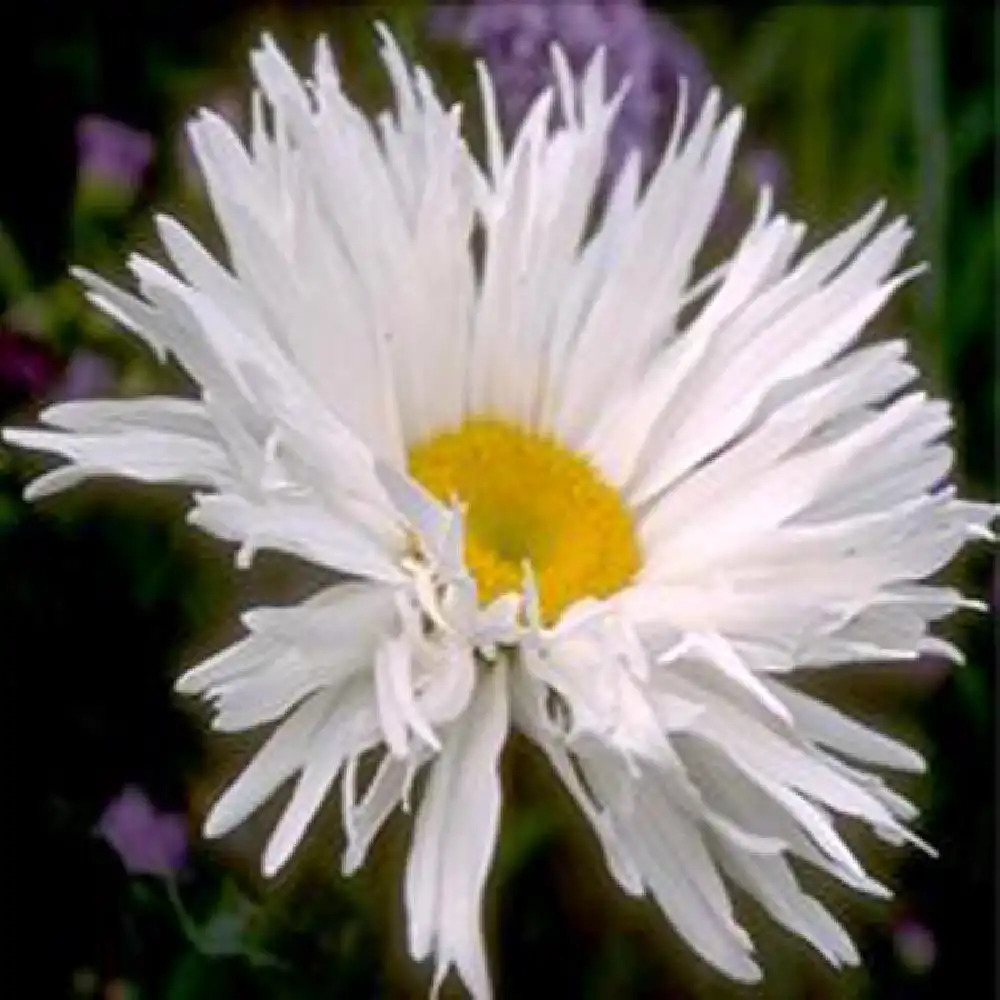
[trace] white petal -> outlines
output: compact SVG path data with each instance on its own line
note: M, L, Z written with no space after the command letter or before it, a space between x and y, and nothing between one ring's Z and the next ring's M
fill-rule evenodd
M301 774L290 801L269 840L263 856L262 869L265 876L274 875L286 862L304 835L307 826L315 814L348 757L359 753L378 742L379 731L374 709L374 698L370 682L366 679L353 682L337 693L335 701L322 724L311 737Z
M516 678L513 683L515 721L519 727L529 735L545 755L575 801L591 824L601 844L609 871L623 889L631 895L640 895L644 889L641 875L619 833L611 816L599 804L595 803L580 778L570 755L559 739L559 734L546 727L542 704L545 694L544 687L532 684L524 678Z
M204 823L204 835L211 838L222 836L241 823L275 792L280 785L303 766L313 736L329 713L332 703L328 694L318 693L298 707L293 714L278 727L236 780L227 789L211 809Z
M215 441L218 434L203 404L192 400L156 396L125 400L71 400L50 406L42 411L39 418L42 422L62 430L89 433L135 430L152 430Z
M367 583L341 583L323 590L299 604L280 607L259 607L248 610L242 617L245 625L261 637L308 649L313 652L331 653L338 658L372 660L376 643L396 622L394 591L391 587Z
M243 676L251 676L268 665L272 658L280 653L280 646L255 636L250 636L225 648L184 673L176 682L175 689L183 694L199 694L219 683L224 683Z
M773 783L734 762L714 746L695 739L680 737L677 742L685 764L712 813L727 817L738 827L756 837L787 844L792 852L859 891L885 897L889 892L868 877L837 833L827 815L809 804L799 795Z
M409 731L413 732L432 748L439 749L440 745L438 738L418 708L414 690L412 667L413 663L413 651L408 640L404 638L387 638L380 644L375 657L375 683L378 712L387 745L393 755L402 758L409 755Z
M331 675L336 676L336 671L328 671L326 663L291 650L272 657L265 668L250 676L214 686L211 694L219 710L212 720L212 727L218 731L237 732L277 720L307 695L317 690L333 686Z
M65 485L69 485L83 476L117 475L149 483L182 483L186 485L224 487L233 483L228 458L218 445L203 439L183 435L140 430L106 434L94 433L84 434L17 428L4 428L3 437L8 443L22 447L55 453L76 463L79 470L76 477L66 480Z
M723 870L762 904L776 921L808 941L833 965L857 965L860 959L857 952L843 928L818 902L801 891L787 862L781 856L756 854L752 856L720 837L717 841L719 848L719 857Z
M216 536L248 547L252 551L261 548L273 548L339 571L386 582L401 582L404 578L398 564L398 554L385 542L375 538L361 527L311 504L273 501L267 504L255 505L234 494L218 494L198 497L189 519L191 523Z
M560 407L553 424L566 441L581 442L595 416L595 408L624 384L630 383L637 366L646 360L658 337L671 330L692 263L718 202L742 121L741 111L733 111L717 127L718 94L708 97L695 127L675 158L669 149L634 216L629 237L577 337L560 393ZM619 359L611 369L607 364L607 344L615 341ZM664 231L674 232L675 238L665 242L657 237Z
M613 804L621 794L611 786L608 773L597 761L590 759L583 764L599 795L607 800L623 833L623 837L638 865L644 880L659 905L681 935L705 959L733 978L743 982L757 982L761 976L759 968L749 957L750 942L745 932L733 919L731 906L714 863L707 852L701 832L670 800L669 796L652 775L641 783L627 813Z
M443 748L432 768L417 818L406 872L405 891L411 953L419 960L434 950L436 957L435 983L439 984L453 964L475 1000L486 1000L491 995L482 936L480 904L499 824L500 800L498 765L508 726L507 681L503 660L484 671L479 687L467 712L443 737Z
M344 874L350 875L361 866L372 842L392 811L402 799L413 778L413 771L421 765L411 758L404 761L387 754L380 763L374 777L361 802L345 810L345 825L348 835L348 842L343 861Z
M797 724L807 737L819 743L858 759L882 766L908 771L923 772L926 766L922 757L916 752L892 739L870 729L818 701L790 688L775 682L768 682L768 686L789 708Z

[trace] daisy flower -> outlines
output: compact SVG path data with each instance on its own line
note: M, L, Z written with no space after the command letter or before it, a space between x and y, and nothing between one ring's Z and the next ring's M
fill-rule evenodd
M560 48L552 49L555 84L533 103L509 149L502 139L489 71L479 66L486 144L485 165L462 142L459 108L443 106L424 70L410 67L385 29L380 47L396 106L371 122L344 94L327 44L318 43L312 78L304 83L268 37L251 57L257 85L247 146L218 115L203 111L189 131L229 252L221 265L173 218L156 220L173 271L137 254L129 260L139 295L80 271L92 301L193 377L199 397L63 402L41 414L51 429L7 429L7 441L69 459L28 486L33 498L106 474L193 488L192 524L237 546L238 567L266 547L327 568L330 584L298 605L249 609L245 637L181 676L178 690L210 699L217 731L273 727L268 739L207 815L205 835L224 836L290 779L295 788L262 854L265 875L282 869L338 781L350 874L394 809L413 810L413 833L403 884L411 956L434 959L436 988L453 966L474 998L490 996L480 910L503 802L497 767L511 730L524 732L564 782L599 838L609 871L627 894L650 894L678 933L707 961L738 981L761 976L723 878L745 888L777 920L836 965L858 961L854 946L830 913L800 888L790 860L799 858L863 893L884 894L838 834L836 816L854 817L891 842L918 841L906 826L915 812L869 768L922 769L919 755L794 689L794 670L958 651L928 633L932 623L969 602L954 590L924 581L973 537L987 537L997 508L959 499L950 483L949 408L911 387L916 374L900 341L857 347L863 328L914 270L895 273L911 231L901 219L879 227L881 205L831 240L801 253L805 227L775 212L764 189L752 225L723 267L697 278L695 258L722 194L743 117L713 94L692 110L682 98L666 150L645 186L633 154L603 204L595 206L608 137L625 92L607 93L601 52L577 80Z

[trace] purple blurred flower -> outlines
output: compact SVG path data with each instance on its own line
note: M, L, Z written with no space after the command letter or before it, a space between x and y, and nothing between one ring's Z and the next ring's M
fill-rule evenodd
M631 149L639 149L647 168L661 147L678 99L678 78L686 77L693 102L698 103L710 86L711 79L699 51L665 18L649 13L638 0L553 0L549 2L521 2L517 0L477 0L467 6L443 5L432 8L429 31L436 37L456 42L484 56L495 84L503 123L511 131L519 122L536 95L553 81L548 48L554 40L562 44L572 68L579 73L598 46L606 47L609 85L614 89L627 74L632 83L610 140L608 172L614 175Z
M46 396L60 377L63 367L54 351L40 339L20 333L6 327L0 327L0 412L8 412L30 401Z
M182 868L186 860L188 839L186 819L183 814L159 812L142 790L134 786L127 786L106 808L97 826L97 833L106 840L118 854L127 870L134 874L169 874Z
M787 164L775 150L768 148L756 148L748 151L742 158L742 172L754 192L765 185L771 188L778 201L785 195L788 183L788 175Z
M29 404L89 398L110 394L115 382L115 372L108 360L93 350L78 348L66 362L42 337L21 332L9 326L0 326L0 414L7 414Z
M112 119L97 115L88 115L79 121L76 132L80 175L82 180L93 181L128 191L135 191L140 185L154 154L154 144L151 136Z
M60 380L54 387L50 398L54 401L63 401L77 399L87 399L111 395L115 384L115 373L113 367L106 358L94 351L81 347L73 353Z
M893 932L893 946L900 964L910 972L917 975L926 973L935 963L937 956L937 944L931 931L921 922L912 918L904 918L895 925Z

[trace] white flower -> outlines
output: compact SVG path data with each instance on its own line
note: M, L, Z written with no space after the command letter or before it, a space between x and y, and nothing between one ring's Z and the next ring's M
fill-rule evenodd
M330 585L298 606L249 610L246 637L182 676L178 689L212 699L222 732L275 724L271 737L206 818L207 836L225 835L293 775L296 788L263 853L265 874L282 868L339 777L350 873L424 769L404 887L412 956L435 956L437 985L453 964L475 998L490 995L479 910L502 808L497 764L512 728L534 740L591 822L614 877L628 894L650 893L692 948L731 977L752 982L760 975L720 874L748 890L779 921L836 964L857 962L857 951L830 913L800 890L788 858L798 856L862 892L883 894L837 834L833 814L855 816L891 842L909 840L913 809L860 764L918 771L920 756L789 687L792 670L956 651L928 633L930 624L969 602L953 590L924 582L971 537L987 537L996 507L959 500L949 484L948 408L910 387L916 374L900 341L856 348L862 329L911 272L893 273L910 233L902 220L877 228L880 207L818 248L799 254L805 227L773 212L765 190L753 225L723 268L696 282L693 265L726 180L742 118L713 94L690 120L683 107L661 164L643 191L633 156L595 220L593 202L620 93L607 98L600 53L577 83L556 48L557 93L538 98L510 150L503 148L489 76L480 68L487 153L481 169L461 139L458 108L443 109L424 71L411 69L384 30L381 50L395 93L395 110L370 123L343 94L327 45L318 45L313 80L303 83L268 38L252 57L258 85L248 149L220 118L205 111L189 130L230 254L222 267L172 218L157 221L177 276L145 257L130 258L141 298L80 272L92 300L164 356L172 353L198 384L201 397L62 403L42 414L53 430L8 429L6 440L70 459L28 488L37 497L104 473L196 487L191 522L237 545L240 566L260 548L278 549L330 569ZM374 752L380 761L369 787L359 788L359 760ZM550 127L552 100L562 102L566 126Z

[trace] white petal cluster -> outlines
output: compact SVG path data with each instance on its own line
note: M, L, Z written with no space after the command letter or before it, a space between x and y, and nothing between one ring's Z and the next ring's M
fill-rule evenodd
M766 190L752 225L724 267L698 281L694 264L726 182L742 118L713 94L693 116L682 107L659 167L641 189L638 156L628 161L599 212L595 206L608 135L622 95L606 96L600 53L579 82L555 49L556 90L537 99L509 150L501 138L489 75L480 67L487 156L481 168L462 140L459 119L383 31L382 50L396 105L372 123L344 95L327 45L318 45L312 79L303 83L269 39L254 54L254 125L246 147L222 119L204 111L189 129L229 254L220 265L172 218L156 220L173 270L135 254L129 261L138 296L80 272L93 302L191 375L199 397L60 403L41 415L50 429L7 429L6 440L68 459L28 488L37 497L104 474L193 487L192 524L237 545L240 566L268 547L330 569L331 585L299 605L249 610L245 638L183 675L177 688L210 699L222 732L273 724L273 733L208 815L206 835L225 835L292 777L294 792L263 853L267 875L283 867L338 779L346 834L345 873L357 869L387 816L402 805L415 813L404 888L411 954L434 958L438 985L453 965L475 998L490 995L479 912L502 807L497 765L512 728L534 740L592 824L613 876L629 894L649 893L696 952L732 977L752 982L761 975L722 878L739 885L834 964L857 962L853 945L829 912L801 890L789 860L799 858L862 892L882 894L837 833L835 816L853 816L893 843L917 839L905 828L915 811L866 767L920 770L919 755L797 691L787 683L793 669L957 652L928 633L932 623L971 601L927 581L971 538L987 536L997 508L959 500L949 484L948 407L918 391L901 341L856 347L864 327L911 272L895 272L910 233L903 220L878 227L881 208L804 254L804 226L774 213ZM530 570L523 589L484 606L463 560L463 506L440 504L407 475L408 447L484 412L556 439L591 462L632 512L643 557L639 575L615 596L578 601L553 625L542 624ZM368 787L359 787L359 763L374 754L378 765ZM565 125L550 124L557 99Z

